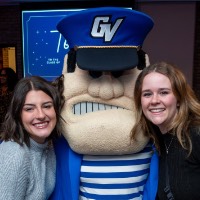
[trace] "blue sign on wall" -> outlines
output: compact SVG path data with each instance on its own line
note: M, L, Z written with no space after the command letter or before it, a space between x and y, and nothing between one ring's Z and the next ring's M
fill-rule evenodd
M61 75L62 71L64 58L65 54L69 51L69 47L67 42L61 34L57 31L56 26L61 19L71 13L79 11L81 9L75 9L71 10L52 10L26 11L22 11L22 26L23 48L23 61L24 77L27 76L37 75L42 77L48 80L53 80L57 77Z

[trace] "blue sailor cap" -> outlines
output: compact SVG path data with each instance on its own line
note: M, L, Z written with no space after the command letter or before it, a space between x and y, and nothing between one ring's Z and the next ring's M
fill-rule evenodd
M114 7L103 7L99 8L93 8L76 12L65 17L57 24L57 28L67 41L70 48L77 48L76 59L77 64L82 70L103 71L118 71L131 69L138 65L138 58L137 51L142 45L147 35L153 27L154 23L150 16L138 11L124 8Z

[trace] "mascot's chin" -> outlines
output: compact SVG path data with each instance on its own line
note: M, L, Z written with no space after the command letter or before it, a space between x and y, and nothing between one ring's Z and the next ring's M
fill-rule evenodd
M120 110L112 110L100 111L93 113L89 113L82 116L76 117L76 123L69 122L63 126L64 130L64 135L68 142L70 146L75 152L80 154L95 155L121 155L134 153L139 151L144 148L147 144L150 139L141 134L138 136L134 142L130 142L130 132L132 128L134 123L134 119L133 112L126 110Z

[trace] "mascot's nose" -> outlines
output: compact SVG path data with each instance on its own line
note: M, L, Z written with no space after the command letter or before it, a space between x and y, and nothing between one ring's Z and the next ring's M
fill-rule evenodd
M121 96L123 96L124 92L124 88L122 83L121 83L119 79L113 77L110 72L104 72L102 76L96 79L92 79L90 83L88 88L88 92L91 96L96 97L107 100L109 100L113 98L117 98Z

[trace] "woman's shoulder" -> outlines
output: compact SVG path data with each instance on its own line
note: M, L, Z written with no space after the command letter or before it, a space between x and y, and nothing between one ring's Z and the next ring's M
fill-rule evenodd
M199 139L200 139L200 126L195 126L197 127L191 127L190 129L190 133L191 139L196 139L194 138Z
M196 146L199 147L200 141L200 127L193 127L191 128L190 129L190 138L192 143L192 147L194 145L198 145Z
M200 144L199 146L200 142L200 127L194 127L190 129L190 137L192 144L192 154L196 160L198 160L199 163L200 161Z
M11 140L7 141L2 141L0 148L7 148L11 147L16 149L20 149L20 145L18 143Z
M5 159L12 158L13 160L15 159L20 161L20 159L24 159L25 158L28 151L27 149L28 149L26 145L24 145L22 146L17 143L13 141L3 141L0 145L0 159Z

